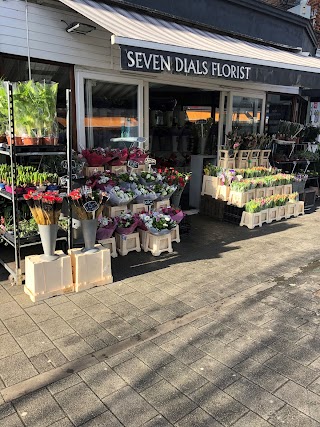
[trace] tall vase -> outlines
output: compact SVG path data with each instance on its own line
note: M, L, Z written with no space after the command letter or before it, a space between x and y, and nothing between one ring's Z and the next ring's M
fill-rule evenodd
M44 253L45 254L41 255L41 259L45 261L53 261L59 258L59 255L56 255L55 252L56 243L58 228L58 224L51 224L47 225L38 225L40 235Z
M180 187L172 194L171 199L171 203L173 207L179 208L180 204L181 197L184 190L184 187Z
M98 220L96 219L93 219L89 220L81 220L82 233L83 235L85 247L82 250L83 252L92 253L99 251L99 249L95 247L96 238L96 234L98 225Z

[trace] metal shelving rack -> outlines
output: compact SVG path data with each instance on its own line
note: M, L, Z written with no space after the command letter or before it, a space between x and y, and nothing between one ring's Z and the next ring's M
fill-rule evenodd
M69 192L71 187L72 169L71 127L70 102L70 96L71 92L68 88L66 92L67 98L67 145L66 150L61 150L57 151L48 149L44 151L38 150L33 152L25 151L20 146L16 147L14 143L14 137L15 133L14 124L13 93L13 85L9 82L5 82L7 87L8 115L9 130L11 139L11 143L8 147L0 148L0 154L8 156L10 160L12 183L12 193L4 191L0 191L0 196L10 200L13 208L13 238L11 239L3 233L0 237L14 249L14 263L8 261L0 257L0 263L10 274L10 280L18 285L23 283L23 273L21 267L21 248L26 248L32 246L41 244L40 236L34 236L30 238L21 239L19 232L19 204L25 200L14 192L14 187L17 177L17 160L19 157L40 156L49 156L58 155L66 157L68 170L67 171L68 178L67 187ZM71 225L67 236L61 237L58 236L57 241L67 240L70 248L72 243Z

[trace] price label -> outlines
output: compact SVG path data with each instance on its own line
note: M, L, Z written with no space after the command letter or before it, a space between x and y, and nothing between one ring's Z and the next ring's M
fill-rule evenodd
M155 165L156 163L156 159L155 159L148 157L145 159L145 164L150 165Z
M138 162L133 160L129 160L127 164L128 166L129 167L135 169L137 169L139 167L139 163Z
M145 199L144 202L145 205L147 206L151 206L153 204L153 200L149 199Z
M88 212L94 212L98 210L99 206L99 204L95 201L90 201L86 202L83 206L87 213Z

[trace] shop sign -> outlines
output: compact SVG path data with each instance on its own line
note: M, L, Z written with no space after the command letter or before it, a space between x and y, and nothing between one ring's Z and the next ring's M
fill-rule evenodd
M252 66L244 65L237 63L230 63L230 61L223 61L210 58L198 57L187 55L156 51L145 49L140 49L121 46L121 69L154 73L168 72L173 74L193 75L215 77L236 80L250 80Z

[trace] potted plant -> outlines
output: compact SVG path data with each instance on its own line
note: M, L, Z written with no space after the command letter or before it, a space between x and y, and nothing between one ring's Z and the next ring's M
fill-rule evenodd
M98 191L94 191L87 187L82 187L69 192L68 199L81 224L85 247L81 251L91 253L99 251L99 249L95 247L96 235L98 224L98 218L101 214L104 207L108 199L106 195Z
M129 204L135 197L135 193L133 192L134 191L121 189L119 186L114 186L109 192L109 201L113 207L114 206L126 205Z
M7 93L6 89L4 85L4 80L0 78L0 143L2 143L6 142L6 132L8 124L8 110Z
M135 202L138 203L144 203L146 199L147 200L153 200L157 199L158 195L156 193L152 188L153 187L146 187L140 184L139 184L135 190L134 190L136 197Z
M134 190L139 182L139 180L138 175L134 172L130 173L125 173L119 174L118 179L119 177L119 185L123 188L131 190Z
M182 210L170 207L166 208L162 208L160 212L166 215L169 215L173 221L177 224L178 224L181 222L185 215Z
M51 261L56 260L59 256L54 253L57 237L59 216L61 212L63 199L58 193L50 192L43 193L39 192L30 192L24 196L24 197L38 226L44 253L42 258L47 261Z

